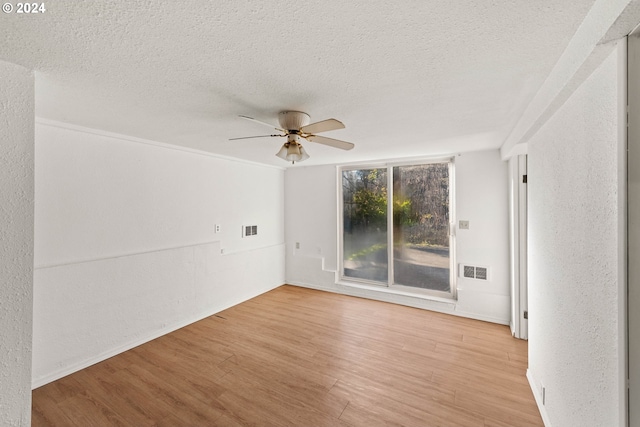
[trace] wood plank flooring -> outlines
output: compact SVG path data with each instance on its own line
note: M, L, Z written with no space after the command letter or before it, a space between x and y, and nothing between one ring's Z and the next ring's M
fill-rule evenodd
M290 286L284 286L33 391L32 426L43 426L365 426L522 427L543 425L525 376L527 361L527 343L511 337L508 327L390 304Z

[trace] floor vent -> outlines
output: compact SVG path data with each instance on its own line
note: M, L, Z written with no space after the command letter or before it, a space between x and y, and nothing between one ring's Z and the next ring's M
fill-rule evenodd
M460 276L467 278L481 280L485 280L485 281L489 280L489 268L481 266L472 266L468 265L460 264Z

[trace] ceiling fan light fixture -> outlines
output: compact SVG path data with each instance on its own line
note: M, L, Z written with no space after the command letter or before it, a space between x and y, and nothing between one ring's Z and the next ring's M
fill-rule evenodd
M290 144L286 143L285 143L278 152L277 154L276 152L276 156L284 160L286 160L288 145Z
M310 157L304 149L300 143L294 142L286 142L281 148L277 154L276 152L276 156L284 160L293 162L299 162L307 159Z
M302 155L300 149L300 145L297 143L288 143L286 158L286 160L291 161L300 161L302 157Z
M302 145L300 145L300 147L301 159L298 161L303 161L309 158L310 157Z

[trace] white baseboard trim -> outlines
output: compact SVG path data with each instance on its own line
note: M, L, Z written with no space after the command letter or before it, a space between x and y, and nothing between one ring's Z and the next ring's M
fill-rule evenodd
M229 304L222 305L179 322L161 329L153 331L145 336L117 347L113 349L98 355L70 365L59 370L38 378L32 379L32 390L98 363L124 352L146 343L215 314L284 285L284 282L258 293L248 298Z
M526 376L533 394L545 427L552 427L551 421L550 421L548 413L546 412L546 408L543 404L542 397L539 392L537 385L537 381L533 377L533 375L529 369L527 369Z
M510 321L499 318L475 313L460 311L455 311L453 314L458 316L487 322L497 324L508 326Z
M456 305L455 301L448 301L441 298L431 298L423 296L415 296L381 290L373 290L368 287L337 284L334 286L324 286L295 281L286 281L290 285L325 291L386 302L453 315L498 324L508 325L508 321L501 319L469 312L461 311L456 311Z
M312 284L294 281L286 281L291 285L351 296L404 305L416 308L430 309L444 313L453 314L454 303L428 299L381 291L372 290L367 287L336 284L335 287L320 286Z

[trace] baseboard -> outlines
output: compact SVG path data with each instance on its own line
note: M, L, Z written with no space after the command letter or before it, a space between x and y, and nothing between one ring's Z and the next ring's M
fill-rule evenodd
M546 411L546 407L543 405L542 398L538 390L537 383L533 377L531 371L527 368L526 376L528 380L531 389L545 427L553 427L549 419L549 415Z
M473 313L469 312L461 311L455 311L453 314L458 316L487 322L491 323L504 325L509 327L509 321L500 318Z
M216 307L185 320L158 330L152 332L140 338L117 347L111 350L65 367L64 368L41 377L32 379L32 390L84 369L88 367L146 343L211 316L222 311L277 288L285 284L282 283L260 292L248 298L229 304Z
M290 285L352 296L371 299L408 306L410 307L428 310L492 323L508 325L508 321L501 319L463 311L456 311L455 306L455 301L445 301L440 298L431 298L423 296L411 296L376 290L366 290L359 287L346 285L324 286L295 281L286 281Z
M318 290L330 292L337 293L336 289L322 286L314 285L302 282L294 281L286 281L286 284L293 286L295 286Z

